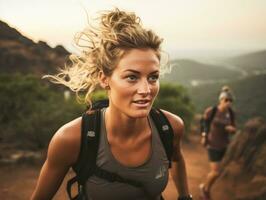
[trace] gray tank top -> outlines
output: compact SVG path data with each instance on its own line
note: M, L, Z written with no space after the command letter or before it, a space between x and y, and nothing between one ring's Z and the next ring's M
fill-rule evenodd
M104 120L105 109L102 109L101 116L101 124L100 141L97 158L97 164L100 168L116 173L122 177L132 179L141 182L145 188L144 190L140 188L135 187L125 183L115 182L109 182L93 175L87 180L85 188L89 200L145 200L149 199L159 200L161 194L165 188L167 184L168 180L168 167L169 163L162 143L160 139L159 134L150 116L148 117L150 125L152 132L152 139L151 152L149 157L145 163L140 166L134 167L130 167L122 165L119 161L116 160L111 151L107 139L106 130Z

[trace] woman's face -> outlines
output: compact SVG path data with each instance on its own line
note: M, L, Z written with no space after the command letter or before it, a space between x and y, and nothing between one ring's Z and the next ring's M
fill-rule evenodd
M233 100L229 98L224 98L220 100L220 104L224 105L222 106L226 108L227 108L231 107Z
M107 78L108 84L110 88L108 92L110 103L110 109L113 111L117 111L129 117L134 118L146 117L148 115L151 108L154 100L158 93L159 89L159 60L155 53L152 49L133 49L127 51L118 63L111 76Z

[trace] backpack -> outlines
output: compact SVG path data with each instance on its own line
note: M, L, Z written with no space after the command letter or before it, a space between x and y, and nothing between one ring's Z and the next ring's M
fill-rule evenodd
M216 107L218 106L213 106L210 114L209 119L208 117L205 121L204 117L201 117L200 122L200 133L205 132L208 136L208 132L209 134L211 124L214 118L218 108ZM233 110L229 107L229 112L231 123L232 124L234 124L235 120L235 118Z
M87 195L85 193L84 185L89 177L93 175L97 176L111 182L117 181L141 188L146 192L144 188L140 182L133 180L125 178L117 174L100 168L96 165L97 155L99 144L101 121L101 108L108 107L110 101L106 100L102 100L94 103L90 112L86 112L82 115L81 134L81 144L80 153L77 161L72 167L76 175L67 182L67 192L70 200L85 200ZM160 138L166 153L169 163L169 168L171 168L171 159L173 152L173 130L167 118L160 109L152 108L150 114L159 133ZM71 189L74 184L77 184L77 195L73 197L71 193Z

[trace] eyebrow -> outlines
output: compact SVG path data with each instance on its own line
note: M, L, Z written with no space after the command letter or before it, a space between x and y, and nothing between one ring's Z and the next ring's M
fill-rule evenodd
M135 73L140 74L140 72L136 70L130 69L128 69L123 72L129 72L127 71ZM150 73L149 74L159 73L159 70L156 70Z

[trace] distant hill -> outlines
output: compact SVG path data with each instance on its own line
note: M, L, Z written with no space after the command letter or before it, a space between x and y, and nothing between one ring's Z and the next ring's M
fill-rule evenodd
M189 86L192 85L196 85L202 83L223 82L234 79L241 76L241 72L230 69L224 68L226 67L201 63L193 60L185 59L181 59L179 60L175 60L171 62L173 66L172 70L170 74L166 74L165 77L163 77L162 81L171 82L173 82Z
M234 65L243 69L249 73L258 74L261 72L264 73L266 73L266 50L262 51L260 51L242 55L235 57L227 59L226 60L227 63Z
M34 73L32 74L41 75L55 72L57 67L61 67L64 66L65 58L70 54L63 46L59 45L54 48L52 48L44 42L40 40L37 44L30 39L24 36L15 29L10 26L4 22L0 20L0 73L14 73L19 72L23 74Z
M250 76L246 78L239 80L229 82L225 85L229 85L233 90L237 100L233 104L234 109L235 107L238 122L242 124L244 122L248 119L253 117L260 116L266 119L266 92L265 88L266 84L266 74ZM223 84L219 83L214 84L204 85L201 86L188 88L192 101L196 107L197 111L202 113L204 109L208 106L215 105L218 101L218 96L221 88Z

